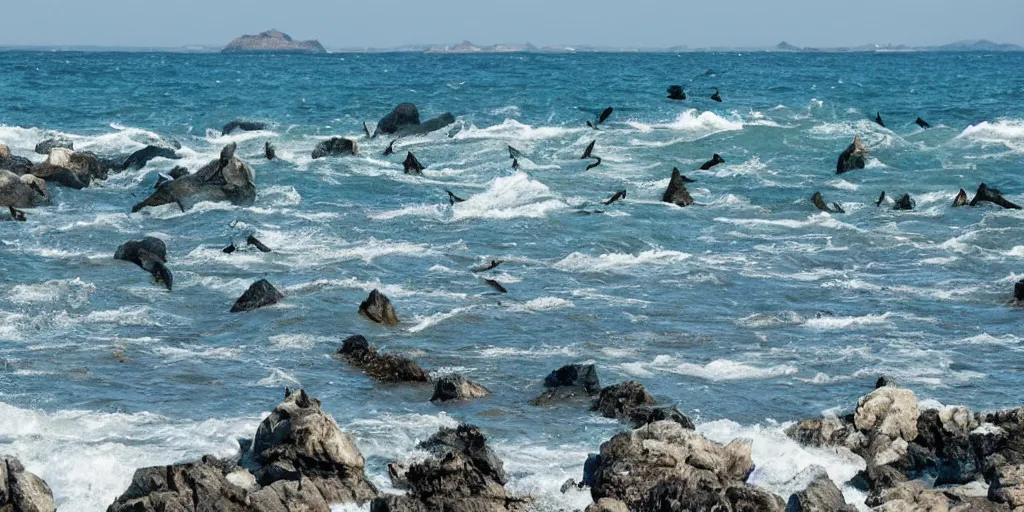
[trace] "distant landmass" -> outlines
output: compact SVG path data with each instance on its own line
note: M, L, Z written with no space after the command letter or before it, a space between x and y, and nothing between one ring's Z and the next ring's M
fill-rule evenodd
M294 41L289 35L274 29L255 35L244 35L232 41L220 51L224 53L304 53L313 54L328 53L318 40Z

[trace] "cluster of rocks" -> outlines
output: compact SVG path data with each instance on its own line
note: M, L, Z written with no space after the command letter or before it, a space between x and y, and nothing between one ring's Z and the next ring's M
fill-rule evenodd
M132 207L132 211L137 212L144 208L169 204L177 204L182 211L201 201L223 201L242 206L250 206L255 202L256 190L253 170L247 163L235 156L237 144L233 143L223 148L219 159L212 161L195 173L164 181L156 189L151 195L141 202Z
M850 484L868 493L866 505L884 510L967 511L1010 511L1024 506L1024 408L985 414L976 414L961 406L922 410L914 392L880 381L881 387L861 398L853 414L800 421L786 432L803 445L842 447L862 457L867 467Z

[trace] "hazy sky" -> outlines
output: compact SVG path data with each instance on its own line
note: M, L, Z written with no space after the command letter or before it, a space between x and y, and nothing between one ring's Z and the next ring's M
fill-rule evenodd
M970 38L1024 44L1024 0L487 0L295 0L287 2L264 0L81 0L0 0L0 10L6 20L0 33L0 45L180 46L190 44L222 45L241 34L277 28L299 39L317 38L327 47L387 47L416 43L447 43L468 40L480 44L532 42L537 45L585 44L607 46L769 46L784 40L799 46L830 46L866 44L941 44Z

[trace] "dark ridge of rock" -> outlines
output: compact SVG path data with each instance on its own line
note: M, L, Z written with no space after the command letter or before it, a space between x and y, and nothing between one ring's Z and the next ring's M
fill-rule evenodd
M1024 301L1024 278L1015 284L1014 289L1014 294L1015 300L1020 301Z
M682 176L677 168L673 168L670 182L663 196L662 201L665 202L675 204L682 207L692 205L694 201L687 190Z
M359 307L360 314L374 322L389 326L393 326L398 324L399 320L389 299L377 290L373 289L370 293L367 299L362 302Z
M422 174L422 172L425 168L419 161L412 152L408 152L406 158L403 163L404 174Z
M34 474L26 471L24 467L18 459L13 457L0 458L0 511L7 512L56 512L56 507L51 490L45 481Z
M138 170L143 168L152 160L156 158L164 158L176 160L181 158L173 148L161 146L149 145L133 153L126 159L122 165L122 169L127 170Z
M525 511L527 500L510 496L503 487L507 480L502 463L486 444L486 438L476 427L461 425L456 429L445 428L420 445L432 454L426 460L403 467L401 482L409 491L404 495L385 495L374 499L370 508L371 512L417 512L440 511L465 512L502 512Z
M267 123L255 121L233 120L226 124L222 129L222 136L230 134L235 130L248 131L257 131L266 129Z
M952 205L952 207L958 207L967 206L969 203L967 193L964 189L961 188L956 196Z
M836 173L841 174L856 169L861 169L865 168L868 151L863 145L859 137L860 136L856 136L853 143L848 146L839 157L837 162Z
M317 40L295 41L286 34L273 29L256 35L244 35L235 39L222 49L221 53L290 53L323 54L328 52Z
M410 103L402 103L379 121L371 136L374 137L384 134L400 137L423 134L442 129L454 123L456 118L449 112L421 123L419 111L415 105ZM370 136L370 130L366 129L367 133Z
M491 392L486 388L469 380L458 374L449 374L436 379L434 392L430 400L432 402L443 402L455 400L465 400L490 396Z
M375 380L388 383L409 382L429 382L429 374L414 361L403 356L392 354L380 354L374 347L370 346L366 338L360 335L354 335L344 340L342 348L338 351L337 355L351 365L361 369L369 376Z
M316 159L333 156L350 156L358 153L358 145L355 141L345 138L336 137L319 142L314 149L311 158Z
M639 410L646 417L648 413L647 408L655 403L654 399L638 381L627 381L618 384L606 387L602 389L597 400L593 406L593 410L608 418L631 420Z
M74 151L74 146L72 140L65 138L51 138L37 144L34 149L37 154L48 155L53 148L65 148Z
M969 204L973 207L978 205L983 202L990 202L998 205L1006 209L1021 209L1020 206L1005 199L999 190L989 187L984 183L982 183L977 190L975 196Z
M244 312L253 310L278 303L286 297L269 282L265 279L261 279L254 283L238 298L229 312Z
M131 212L137 212L144 208L169 204L176 204L183 211L195 204L204 201L223 201L242 206L250 206L255 202L256 188L254 181L254 173L247 163L234 156L236 144L228 144L222 151L221 158L212 161L195 173L186 175L163 183L147 198L133 207Z
M633 428L639 428L645 425L661 421L669 421L674 422L687 429L695 430L695 425L692 420L680 411L675 406L654 408L643 406L633 410L630 416L630 421Z

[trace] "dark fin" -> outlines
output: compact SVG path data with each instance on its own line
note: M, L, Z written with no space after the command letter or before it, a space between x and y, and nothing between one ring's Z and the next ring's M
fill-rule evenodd
M421 174L424 169L425 168L411 152L408 152L407 156L403 164L404 172L407 174Z
M823 199L821 192L816 191L812 196L811 200L814 205L818 210L823 211L829 211L829 210Z
M880 115L880 113L876 113L875 123L876 121L876 123L884 128L886 126L885 125Z
M683 183L694 183L697 181L689 178L684 175L680 175L680 178Z
M876 202L876 207L880 205L884 200L886 196L886 195L885 191L883 191Z
M952 207L960 207L968 205L969 201L968 202L967 194L965 190L961 188L956 196L952 205Z
M591 122L592 121L588 121L590 120L586 121L586 126L596 129L598 128Z
M621 199L626 197L627 190L621 190L616 193L609 199L603 202L604 205L609 205Z
M508 145L509 157L513 159L517 159L521 157L522 157L522 153L518 150L510 145Z
M270 248L263 244L260 240L256 239L253 235L249 235L246 240L248 244L256 247L260 251L266 253L272 252Z
M233 243L223 249L222 248L222 252L226 254L230 254L236 251L237 250L234 244Z
M512 167L514 171L519 169L519 164L518 159L513 159Z
M160 261L152 261L150 264L150 271L158 283L162 283L170 291L172 290L173 282L173 276L170 270Z
M397 140L393 140L383 152L383 156L389 156L393 154L394 152L393 147L396 141Z
M276 152L274 147L269 141L265 143L265 155L268 160L272 160L276 158Z
M833 213L846 213L844 209L838 204L840 203L833 202Z
M595 146L596 142L596 140L594 140L586 147L584 152L580 159L586 159L591 158L592 152Z
M445 192L447 193L449 197L450 205L454 205L456 203L460 203L465 201L464 199L460 198L457 196L452 192L451 191L446 189Z
M291 396L292 392L291 388L290 387L286 387L285 390L284 397L286 400Z
M602 164L602 159L599 157L594 156L596 157L592 157L597 161L593 163L592 163L587 166L585 170L588 171Z
M916 124L922 128L931 128L931 125L927 122L922 119L922 118L918 117L915 122Z
M677 85L673 85L667 88L668 98L674 100L685 100L686 96L685 92L681 86Z
M10 213L14 220L19 221L26 221L27 218L24 212L9 206Z
M371 132L368 121L363 123L364 133L366 134L367 138L373 138L373 134Z
M497 291L501 293L508 293L508 290L498 282L492 279L484 279L485 282Z
M504 262L504 260L496 259L491 261L488 265L481 267L474 268L472 272L483 272L491 270L495 268Z
M722 102L722 98L721 98L719 89L715 87L715 92L711 97L712 100L718 102Z
M613 112L615 110L611 107L608 107L601 113L599 118L597 124L601 124L605 122L610 116Z

